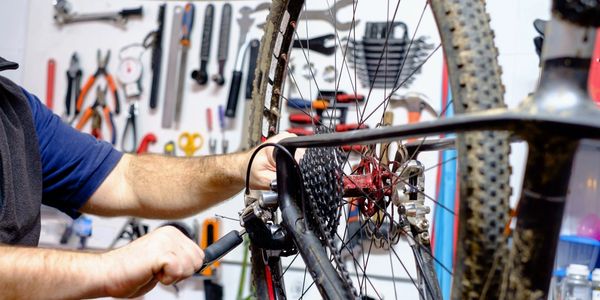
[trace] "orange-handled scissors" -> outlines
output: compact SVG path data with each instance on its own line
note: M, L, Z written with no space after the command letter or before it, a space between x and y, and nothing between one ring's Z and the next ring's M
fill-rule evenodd
M185 154L189 157L193 156L195 152L201 149L204 141L202 136L198 133L193 133L183 132L179 137L178 141L179 147L183 150Z

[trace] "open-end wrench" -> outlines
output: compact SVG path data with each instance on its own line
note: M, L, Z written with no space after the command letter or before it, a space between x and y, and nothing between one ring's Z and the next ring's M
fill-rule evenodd
M213 75L212 80L216 82L218 85L222 85L225 83L224 74L225 65L228 57L229 47L229 41L231 25L232 9L231 4L227 3L223 5L223 8L221 18L218 51L219 73Z
M251 27L255 20L255 19L250 17L253 11L251 7L245 6L240 8L239 12L241 17L236 20L240 28L240 33L238 41L237 47L238 54L246 41L247 35Z
M343 8L347 6L352 5L354 0L338 0L328 8L323 10L310 10L302 11L298 21L308 20L318 20L327 22L337 30L340 31L347 31L359 24L358 18L353 21L343 22L337 19L337 12ZM270 9L270 2L260 4L252 11L254 12ZM257 27L262 29L266 23L262 23L257 25Z
M293 44L293 48L301 48L307 50L311 50L320 53L324 55L332 55L336 52L335 38L335 34L328 34L316 37L309 39L300 39L294 40Z
M191 77L200 85L203 85L207 83L208 79L207 67L209 60L211 44L213 23L214 15L214 4L208 4L205 11L204 23L202 33L202 40L200 56L200 70L195 70L191 73Z
M321 10L307 10L302 12L299 20L319 20L327 22L337 30L340 31L345 31L349 30L354 26L358 25L359 20L344 22L337 20L337 15L338 11L347 6L352 6L354 0L337 0L331 7L327 9Z
M54 0L54 18L59 25L77 22L96 21L111 21L121 25L126 23L129 17L134 16L142 16L143 10L141 6L137 8L127 9L123 9L119 11L112 12L92 13L79 14L71 11L71 4L66 0Z

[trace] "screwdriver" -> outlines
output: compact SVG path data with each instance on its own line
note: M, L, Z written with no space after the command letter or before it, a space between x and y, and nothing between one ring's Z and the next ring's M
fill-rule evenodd
M200 273L209 266L227 254L243 242L242 236L247 233L244 228L240 231L234 230L230 232L204 249L204 261L201 267L196 273Z

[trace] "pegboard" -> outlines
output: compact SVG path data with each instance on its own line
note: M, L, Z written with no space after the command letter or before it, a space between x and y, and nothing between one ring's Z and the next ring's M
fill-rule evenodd
M113 75L117 71L119 49L132 43L140 43L148 33L157 28L156 18L161 1L115 0L70 0L76 12L115 11L124 8L143 6L144 14L143 18L131 18L125 26L119 26L106 22L90 22L57 26L54 21L52 3L45 0L30 0L25 57L23 65L23 86L44 101L46 90L46 63L51 58L56 61L54 112L60 116L64 111L64 100L67 82L65 73L72 53L77 51L83 71L83 81L96 69L96 50L112 50L108 69ZM143 92L139 99L138 140L148 133L155 133L159 142L150 146L149 153L162 153L164 144L170 140L176 141L182 131L198 132L204 136L205 145L196 155L208 155L208 132L205 115L207 107L213 111L213 137L221 139L216 114L218 105L226 105L230 82L236 54L239 31L236 21L242 6L256 7L266 1L230 1L233 9L229 51L225 72L227 82L221 88L211 81L205 86L199 86L188 75L185 79L183 109L179 126L170 130L161 127L164 88L166 79L168 45L173 7L186 4L182 1L168 1L164 29L162 71L158 108L150 111L148 104L151 78L150 65L150 49L142 57L144 71L142 79ZM355 85L359 93L369 95L373 99L366 110L380 112L376 107L389 90L372 90L353 82L352 69L346 69L342 51L338 48L334 58L310 52L292 51L292 61L295 68L294 76L299 87L283 93L292 97L314 98L318 89L336 89L336 84L325 81L322 73L327 65L332 65L339 72L349 72L350 76L342 74L339 88L350 93ZM210 3L215 5L211 52L208 70L210 75L216 73L218 34L223 1L195 1L196 12L188 58L187 74L199 67L199 56L205 7ZM423 68L409 89L399 89L398 94L414 91L426 94L435 110L440 111L442 55L440 49ZM522 49L500 59L511 62L505 79L512 95L523 95L531 88L537 76L535 62L525 72L517 72L525 63L517 63L514 55L527 52ZM94 218L94 234L87 245L96 248L105 248L110 243L127 218ZM240 267L235 264L243 258L241 246L226 257L230 263L223 264L221 283L230 288L225 288L225 299L234 299ZM234 218L243 205L243 198L239 195L184 221L188 224L218 214ZM422 1L403 1L396 18L407 23L411 34L416 25L423 5ZM238 116L223 135L229 142L229 151L238 149L244 127L242 117L244 101L239 99ZM373 7L372 12L358 15L359 24L355 33L344 32L339 38L350 37L362 38L366 21L387 21L394 11L382 12ZM328 22L316 21L305 22L300 19L297 38L308 38L334 32ZM491 18L503 28L502 20L518 11L520 24L527 26L532 16L523 14L514 0L514 7L491 1L499 12ZM430 11L426 10L418 35L428 36L431 43L438 44L439 40ZM121 149L121 137L127 114L128 103L120 86L121 112L115 119L118 135L116 148ZM180 297L202 297L203 291L201 282L192 280L181 285ZM262 32L256 25L264 22L267 11L260 11L252 15L255 21L246 39L261 38ZM303 280L303 271L293 272L287 282L291 299ZM175 298L175 291L170 287L159 287L147 296L148 299ZM44 226L41 243L51 244L56 243L59 230L50 226ZM372 269L389 268L389 258L386 254L372 257ZM306 60L312 61L316 68L316 81L303 79ZM404 276L397 276L397 285L401 293L416 293ZM381 286L387 295L394 295L393 287L388 280L375 280L376 285ZM307 1L306 9L326 9L329 1ZM395 110L395 125L407 122L406 112L400 108ZM221 232L240 228L237 222L223 219ZM437 162L437 154L422 156L425 166L434 166ZM435 167L426 181L426 190L435 190ZM351 10L345 9L337 15L339 20L346 21L352 19ZM514 36L514 32L501 31L498 35L503 41ZM91 89L84 106L93 104L95 89ZM401 248L398 254L411 258L410 249ZM164 221L145 220L153 229ZM286 107L281 128L289 127L285 117L290 111ZM318 298L317 290L313 288L306 298ZM368 125L375 126L379 119L373 118ZM293 266L304 269L299 259ZM357 1L362 6L367 6L369 1ZM112 95L107 95L108 103L112 103ZM517 91L514 87L515 82L521 83ZM432 118L424 114L423 119ZM183 152L177 148L179 156ZM89 132L89 127L83 130Z

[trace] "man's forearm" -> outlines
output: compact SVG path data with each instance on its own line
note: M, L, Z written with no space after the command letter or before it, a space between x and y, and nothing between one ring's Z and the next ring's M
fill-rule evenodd
M105 296L104 279L100 270L103 266L100 254L86 253L77 253L68 251L34 248L0 246L0 289L2 298L13 299L76 299Z
M155 155L132 156L128 155L123 158L128 160L125 172L125 179L131 190L128 194L134 197L137 207L126 213L138 216L152 218L178 218L191 215L231 197L241 190L244 183L247 155L243 153L226 155L189 158L178 158Z

